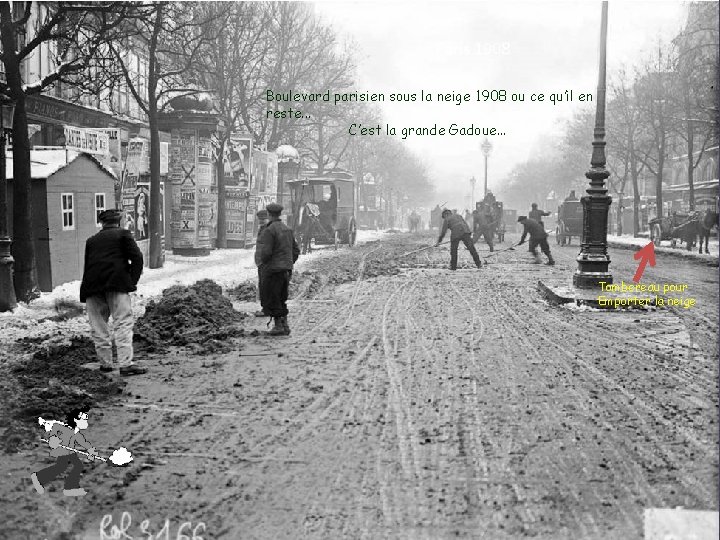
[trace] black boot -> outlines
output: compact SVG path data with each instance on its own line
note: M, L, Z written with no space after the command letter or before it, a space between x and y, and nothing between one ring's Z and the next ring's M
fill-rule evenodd
M281 321L284 327L285 333L285 335L290 335L291 331L288 323L287 316L285 316L281 318Z
M287 335L281 317L274 317L273 319L274 323L274 327L269 331L268 330L267 335L272 336L280 336Z

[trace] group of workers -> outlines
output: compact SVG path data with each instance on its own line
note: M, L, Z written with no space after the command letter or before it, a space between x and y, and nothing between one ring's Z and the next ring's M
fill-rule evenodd
M458 249L460 242L464 243L477 267L481 268L482 264L474 244L482 236L492 252L494 251L493 237L497 222L497 218L493 215L491 206L484 202L478 202L472 216L473 230L462 216L447 209L443 210L441 216L443 220L439 236L435 246L439 246L443 240L448 230L451 230L450 241L450 270L457 270ZM554 265L555 263L550 250L542 217L551 214L539 209L537 204L533 203L528 216L521 216L516 220L523 225L523 232L518 246L524 244L529 235L529 251L535 258L535 262L539 263L540 259L537 250L538 246L548 260L547 265Z

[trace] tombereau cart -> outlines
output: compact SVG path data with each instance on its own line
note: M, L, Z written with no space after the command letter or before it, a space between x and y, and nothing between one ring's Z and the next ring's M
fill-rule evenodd
M350 173L333 173L337 175L342 175L346 178L330 177L311 177L286 182L290 188L291 204L291 212L288 216L288 224L294 231L297 242L303 254L311 251L314 245L334 245L336 250L339 244L346 244L351 247L355 244L357 233L355 213L355 183Z

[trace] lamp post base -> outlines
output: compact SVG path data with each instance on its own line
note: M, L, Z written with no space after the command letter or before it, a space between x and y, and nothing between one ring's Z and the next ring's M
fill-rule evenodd
M573 285L578 288L583 289L601 289L601 282L605 284L613 284L613 278L611 274L607 272L589 272L577 270L573 275Z
M0 237L0 312L11 311L17 307L17 301L14 286L13 272L14 260L11 254L11 246L12 242L9 237Z

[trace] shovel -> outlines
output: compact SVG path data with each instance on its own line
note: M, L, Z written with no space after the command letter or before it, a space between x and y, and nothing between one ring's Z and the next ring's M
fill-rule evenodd
M398 258L403 257L429 249L430 249L434 247L438 247L434 244L427 246L419 249L408 252L398 256ZM438 245L444 245L450 243L450 241L446 241Z
M119 466L124 466L133 460L131 453L125 448L121 447L113 452L113 453L108 459L97 456L92 456L95 459L105 462L109 461L113 464ZM76 453L91 457L89 453L60 444L59 447L72 451ZM40 439L44 442L50 442L45 439Z
M499 253L510 251L516 249L514 248L521 244L516 244L518 245L512 245L507 248L502 250L494 251L488 255L483 257L485 259L490 257Z

